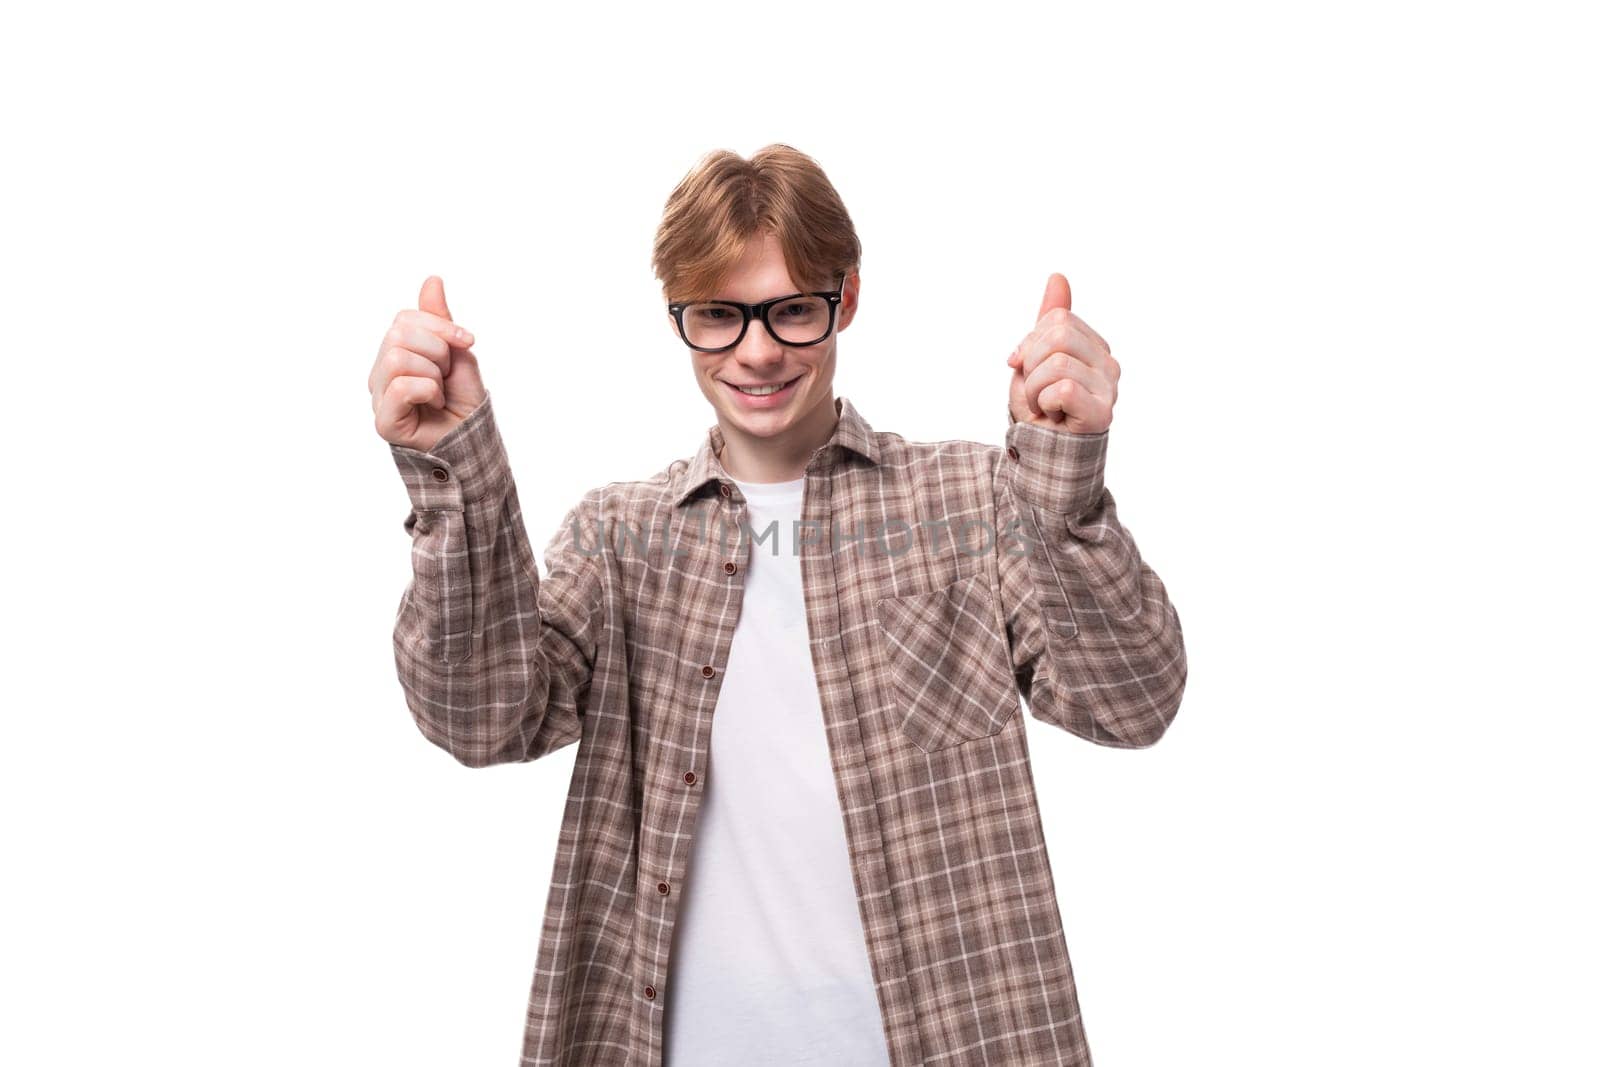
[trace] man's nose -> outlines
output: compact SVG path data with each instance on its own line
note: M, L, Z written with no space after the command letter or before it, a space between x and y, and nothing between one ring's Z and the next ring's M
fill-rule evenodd
M783 346L766 328L765 324L757 317L752 317L745 336L736 348L736 354L743 360L749 362L755 361L766 362L782 359L783 353Z

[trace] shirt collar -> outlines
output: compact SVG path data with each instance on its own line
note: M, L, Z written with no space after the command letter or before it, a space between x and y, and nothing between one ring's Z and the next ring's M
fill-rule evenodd
M724 443L719 423L711 423L695 456L677 476L671 488L672 502L675 506L681 504L710 480L732 480L717 456ZM870 426L846 397L836 396L834 405L837 417L836 425L828 441L814 452L813 456L835 446L850 450L866 458L875 465L879 462L878 442Z

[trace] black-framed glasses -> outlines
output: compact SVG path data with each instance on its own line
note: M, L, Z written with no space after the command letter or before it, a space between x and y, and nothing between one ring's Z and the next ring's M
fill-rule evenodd
M831 335L845 280L841 278L838 290L823 292L795 293L754 304L725 301L680 301L667 304L680 336L690 348L704 352L720 352L738 345L746 334L752 318L759 318L771 336L783 344L794 347L804 347L820 343Z

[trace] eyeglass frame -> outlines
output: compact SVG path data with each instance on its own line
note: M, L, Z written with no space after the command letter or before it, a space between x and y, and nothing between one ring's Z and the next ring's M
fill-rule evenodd
M788 347L809 347L826 341L834 332L837 308L842 299L842 292L848 278L847 274L842 277L838 288L832 291L791 293L755 304L719 299L705 299L669 302L667 308L672 315L681 340L694 351L714 354L727 351L738 346L746 335L752 319L758 318L773 339ZM828 300L829 320L828 327L820 337L811 342L793 343L780 339L769 321L770 308L798 296L819 296ZM739 309L743 318L737 337L727 345L714 348L699 347L688 341L682 318L684 309L691 305L704 303L717 304Z

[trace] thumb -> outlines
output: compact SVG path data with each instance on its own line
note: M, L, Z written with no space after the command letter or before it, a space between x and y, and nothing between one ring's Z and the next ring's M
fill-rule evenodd
M439 276L430 275L423 283L419 297L418 309L437 315L447 320L453 321L445 299L443 282Z
M1051 274L1048 280L1043 300L1036 318L1041 318L1050 311L1057 308L1071 311L1071 291L1067 278L1058 272Z

